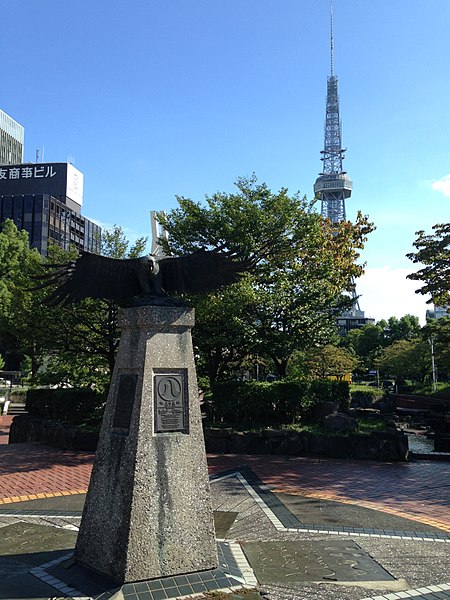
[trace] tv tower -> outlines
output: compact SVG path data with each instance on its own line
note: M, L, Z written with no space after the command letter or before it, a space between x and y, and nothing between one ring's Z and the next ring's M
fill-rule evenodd
M343 169L343 163L346 149L342 148L342 130L339 109L338 80L334 73L334 38L333 5L332 0L330 0L330 75L327 79L326 113L324 137L324 150L321 151L323 167L323 171L316 180L314 186L314 193L321 203L321 214L333 223L337 223L346 220L345 201L351 196L353 184L347 174ZM369 323L374 323L374 319L366 318L364 312L360 308L356 291L353 291L353 307L338 317L337 322L339 329L343 333L355 328L361 327Z
M343 169L343 161L346 149L342 149L342 131L339 110L338 80L334 73L334 39L333 16L333 6L331 1L330 6L331 36L331 73L327 80L326 117L325 121L324 148L321 152L323 165L323 171L317 179L314 185L314 192L321 202L321 214L333 223L337 223L346 219L345 200L351 196L352 190L352 182Z

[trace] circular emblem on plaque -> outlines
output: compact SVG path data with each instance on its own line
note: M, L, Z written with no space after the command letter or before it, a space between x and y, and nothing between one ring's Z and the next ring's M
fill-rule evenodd
M180 381L175 377L168 376L161 379L158 383L158 394L161 399L167 402L171 402L175 401L179 399L182 392L182 387Z

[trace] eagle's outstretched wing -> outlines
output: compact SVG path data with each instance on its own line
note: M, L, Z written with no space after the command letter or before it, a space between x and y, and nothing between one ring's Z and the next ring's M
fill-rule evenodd
M32 289L38 289L55 285L56 289L45 300L49 305L68 304L88 297L112 300L119 304L127 304L134 298L142 295L145 304L159 304L165 302L164 297L183 293L194 294L210 292L237 281L242 273L250 269L253 265L252 261L234 260L234 254L218 250L201 250L186 256L160 259L154 269L154 257L149 256L133 259L115 259L83 251L76 260L63 265L44 265L50 272L36 277L41 283Z
M217 250L199 250L190 255L178 257L160 259L158 263L161 279L162 290L169 295L177 293L207 293L238 281L241 274L252 267L252 261L234 260L234 255Z
M77 259L64 265L49 265L44 267L52 271L37 277L42 283L34 288L35 289L56 285L58 286L49 296L46 301L49 305L65 304L76 302L88 297L95 298L102 298L112 300L120 304L135 296L143 293L142 277L147 269L151 272L151 267L148 263L148 257L133 259L116 259L86 252L82 252Z

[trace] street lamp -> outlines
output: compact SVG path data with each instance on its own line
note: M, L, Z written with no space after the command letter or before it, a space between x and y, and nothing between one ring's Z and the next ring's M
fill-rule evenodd
M429 340L431 351L432 372L432 376L433 386L432 384L433 393L436 392L436 379L437 381L435 365L434 352L434 347L433 338L432 334L429 338Z

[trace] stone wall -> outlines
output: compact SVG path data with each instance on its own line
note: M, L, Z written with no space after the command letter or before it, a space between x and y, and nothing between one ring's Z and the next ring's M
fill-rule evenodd
M408 440L406 435L398 431L382 432L375 432L370 435L359 435L355 434L347 436L331 435L319 435L306 432L294 432L270 430L258 432L239 432L229 429L205 429L206 450L210 453L249 454L267 454L301 456L316 456L338 458L364 459L386 461L406 461L408 457ZM66 425L23 415L15 417L10 430L10 443L33 442L71 450L95 450L99 434L81 431Z
M314 456L338 458L364 459L384 461L406 461L408 457L408 440L405 434L397 431L385 432L375 432L369 435L362 435L354 434L347 436L314 434L307 432L274 431L270 430L258 432L238 432L228 429L206 429L205 434L206 449L208 453L245 454L271 454L301 456Z
M27 415L19 415L14 418L10 428L9 443L37 443L68 450L74 450L95 451L98 442L99 434L94 432L89 432L81 430L74 426L36 417L31 417Z

